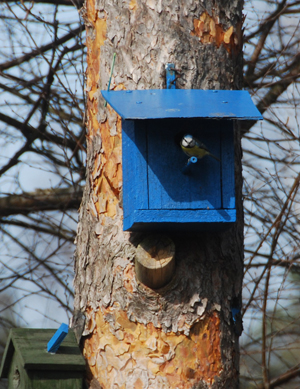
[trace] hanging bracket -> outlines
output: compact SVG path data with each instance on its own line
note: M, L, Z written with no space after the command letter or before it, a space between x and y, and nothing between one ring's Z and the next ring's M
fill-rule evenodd
M165 65L166 73L166 89L176 89L176 77L175 64L171 63L169 63Z

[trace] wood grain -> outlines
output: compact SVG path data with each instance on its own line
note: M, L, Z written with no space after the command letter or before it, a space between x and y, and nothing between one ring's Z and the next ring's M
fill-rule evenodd
M135 266L136 276L138 280L147 286L153 289L158 289L166 285L171 280L175 270L175 246L173 241L169 238L163 235L153 235L144 239L138 246L135 259Z

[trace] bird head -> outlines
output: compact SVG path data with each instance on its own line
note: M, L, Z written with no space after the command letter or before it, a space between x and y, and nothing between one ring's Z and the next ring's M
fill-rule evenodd
M186 148L190 148L195 146L196 143L194 137L191 135L188 134L184 135L181 141L181 145Z

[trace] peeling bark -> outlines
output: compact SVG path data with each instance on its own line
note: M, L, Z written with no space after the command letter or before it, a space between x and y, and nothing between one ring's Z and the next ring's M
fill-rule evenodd
M220 343L220 320L216 313L206 317L193 326L188 337L183 334L177 334L173 332L165 332L160 328L156 328L151 322L146 325L130 321L125 312L110 308L96 312L89 324L98 330L94 336L86 340L84 353L89 365L91 374L96 377L101 377L99 381L107 387L122 386L126 380L128 387L155 388L159 387L166 388L176 388L183 387L182 383L187 381L194 382L204 379L210 385L222 370Z
M232 299L240 300L243 272L243 219L241 197L241 153L239 136L236 130L236 188L238 221L232 229L223 233L169 234L176 247L176 271L171 283L156 292L136 281L134 269L134 259L138 245L148 234L122 232L122 215L121 120L108 104L106 109L99 90L107 88L113 52L117 54L111 89L146 89L165 88L165 64L170 62L183 71L183 77L178 80L177 87L188 89L240 89L242 79L242 1L226 1L132 0L126 3L119 0L87 0L84 15L86 21L88 54L87 87L87 181L80 213L75 260L75 309L85 312L84 353L90 370L89 381L98 381L102 388L182 388L238 388L239 340L233 329L230 311Z

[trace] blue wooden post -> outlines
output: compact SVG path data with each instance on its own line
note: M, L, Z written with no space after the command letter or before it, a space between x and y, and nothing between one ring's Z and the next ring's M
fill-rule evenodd
M47 351L51 353L56 353L61 344L68 333L68 325L64 323L62 323L58 330L55 333L48 343L47 346Z

